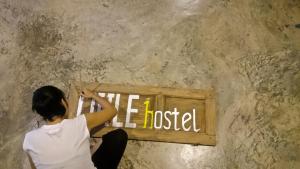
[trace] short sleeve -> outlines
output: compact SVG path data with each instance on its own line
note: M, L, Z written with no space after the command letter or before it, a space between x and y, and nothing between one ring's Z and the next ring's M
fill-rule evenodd
M29 146L28 141L27 134L26 134L23 141L23 145L22 146L24 151L27 152L28 152L29 147L28 149Z
M90 138L90 133L88 129L87 124L86 118L84 114L82 114L80 115L75 118L76 120L77 125L79 129L79 132L83 133L83 137L86 138Z

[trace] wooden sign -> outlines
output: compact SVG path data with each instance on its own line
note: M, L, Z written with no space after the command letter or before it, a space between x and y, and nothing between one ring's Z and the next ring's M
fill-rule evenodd
M101 107L94 100L82 98L79 93L83 86L95 92L100 96L105 97L116 107L118 113L105 127L93 134L93 137L100 137L104 134L116 128L122 128L128 132L129 139L157 141L167 142L212 145L216 145L215 124L215 102L212 90L180 89L159 87L137 86L113 85L109 84L89 83L81 84L77 83L70 86L69 101L70 112L69 117L71 118L84 113L91 113L96 111L100 111Z

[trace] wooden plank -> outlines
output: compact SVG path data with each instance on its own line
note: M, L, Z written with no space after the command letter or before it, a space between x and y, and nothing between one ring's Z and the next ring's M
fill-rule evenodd
M69 109L69 111L67 116L68 118L72 118L75 117L76 114L71 112L75 112L77 109L78 104L77 106L77 104L79 96L78 89L77 91L76 87L74 83L71 83L69 91L68 102L69 106L70 104Z
M81 85L97 93L101 93L118 108L117 121L113 121L106 127L101 130L96 132L92 137L100 137L109 131L113 130L117 127L126 130L130 139L167 142L212 145L216 145L215 126L215 104L213 90L183 89L170 88L150 86L138 86L111 84L89 83L82 83L74 82L70 88L69 101L70 112L72 112L68 117L74 117L77 111L77 108L82 105L82 109L78 113L88 113L97 109L97 104L94 105L92 100L84 99L82 104L78 104L79 102L79 97L80 85ZM130 112L131 109L136 109L137 112ZM129 100L132 100L131 105Z
M200 144L203 145L216 145L216 137L211 135L194 133L188 133L180 131L175 132L177 133L166 131L150 131L148 130L144 131L140 131L135 129L131 129L125 128L124 129L128 134L130 138L130 139L134 140L153 141L163 142L176 143L180 143L187 144L185 143L198 145ZM110 131L114 130L114 128L106 127L99 131L93 136L98 137L100 137ZM152 136L155 135L155 137Z
M205 105L206 111L206 124L207 122L206 129L207 127L206 132L209 135L215 135L215 126L216 122L215 118L216 120L215 107L215 100L211 97L212 98L207 98L206 101L206 107Z

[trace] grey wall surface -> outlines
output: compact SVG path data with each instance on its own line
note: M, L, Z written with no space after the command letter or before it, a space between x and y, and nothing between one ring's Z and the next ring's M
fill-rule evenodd
M25 132L35 127L38 116L31 112L31 99L33 90L42 85L51 84L60 87L67 93L70 80L78 80L81 73L82 80L116 84L150 85L154 86L203 89L212 88L216 89L217 107L217 147L138 141L130 141L120 165L122 169L300 169L300 30L294 26L300 23L300 0L117 0L113 1L87 0L0 0L0 153L0 169L29 169L28 161L21 147Z

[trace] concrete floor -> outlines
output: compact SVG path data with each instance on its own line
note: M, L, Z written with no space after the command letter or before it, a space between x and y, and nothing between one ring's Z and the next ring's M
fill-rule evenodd
M39 117L30 111L32 91L41 85L52 84L68 91L70 80L78 79L81 71L83 81L96 81L108 83L161 86L168 87L205 89L212 87L217 91L217 147L138 141L130 141L119 169L296 169L300 168L300 30L294 26L300 23L300 0L138 0L117 0L113 1L85 0L0 0L0 150L0 169L29 169L28 161L21 147L24 133L34 128Z

